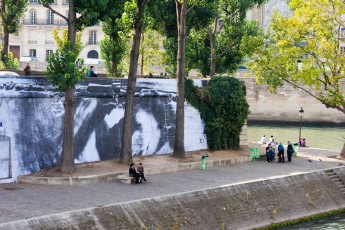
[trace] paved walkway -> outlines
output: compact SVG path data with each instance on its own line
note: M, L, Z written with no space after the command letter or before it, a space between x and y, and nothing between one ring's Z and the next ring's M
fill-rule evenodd
M86 185L38 185L17 183L5 184L0 184L0 224L7 222L68 211L124 202L135 200L205 189L237 183L244 183L256 180L266 179L303 173L330 168L339 167L340 162L334 158L324 157L321 150L315 150L318 154L314 157L312 149L308 149L308 153L300 153L300 157L294 157L292 163L266 163L263 158L254 163L250 162L221 167L208 168L204 171L196 170L183 171L165 174L159 174L147 176L148 181L141 184L123 184L119 182L106 182L98 184ZM325 156L330 156L329 151L325 151Z

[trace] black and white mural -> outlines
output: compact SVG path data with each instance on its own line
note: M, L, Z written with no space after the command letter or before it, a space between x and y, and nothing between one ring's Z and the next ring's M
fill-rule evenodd
M5 140L9 140L6 148L10 147L11 175L14 180L20 175L31 173L58 165L62 148L62 135L64 111L63 107L64 95L51 85L45 77L0 77L0 122L4 131L0 134ZM121 147L121 137L127 79L93 79L86 79L76 86L75 127L75 162L79 163L113 159L118 158ZM137 83L134 113L133 138L133 155L167 154L173 151L175 128L176 100L176 79L138 79ZM204 126L197 110L186 103L185 108L185 151L190 151L207 148L206 139L203 134ZM8 164L2 164L0 158L0 168L7 168ZM0 148L5 148L5 142L0 142ZM194 83L201 85L201 80ZM0 175L0 179L5 176Z

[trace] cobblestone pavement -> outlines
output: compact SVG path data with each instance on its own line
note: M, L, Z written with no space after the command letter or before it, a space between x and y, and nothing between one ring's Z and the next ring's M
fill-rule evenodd
M299 152L300 152L306 156L322 156L331 157L335 157L339 155L339 152L337 151L332 150L328 150L316 148L308 148L310 147L303 148L305 147L301 148L300 147Z
M28 218L74 210L100 206L134 200L204 189L237 183L243 183L259 179L268 179L279 176L290 175L324 169L338 167L340 161L333 158L320 157L323 151L319 150L318 155L313 157L294 157L292 163L267 163L262 158L255 162L239 164L235 164L228 167L210 168L204 171L194 170L148 176L148 181L141 184L123 184L119 182L109 182L100 184L88 185L59 186L47 185L15 184L17 183L4 184L0 184L0 223L3 223ZM311 162L307 161L311 158Z

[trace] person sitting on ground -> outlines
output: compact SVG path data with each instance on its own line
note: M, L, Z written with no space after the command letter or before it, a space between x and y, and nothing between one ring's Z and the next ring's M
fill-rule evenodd
M300 142L300 147L306 147L306 141L304 137Z
M267 142L267 140L264 134L263 137L261 139L260 143L262 144L266 144Z
M142 163L139 163L139 164L137 168L138 173L139 173L141 178L145 181L147 181L144 175L144 167Z
M138 184L140 180L140 173L137 172L135 168L135 164L133 163L131 163L130 166L129 170L129 174L130 176L135 178L135 183Z
M90 77L97 77L97 75L94 71L94 69L93 71L94 66L90 66L90 68L87 76Z
M275 141L273 135L271 135L271 138L270 136L269 141L270 143Z

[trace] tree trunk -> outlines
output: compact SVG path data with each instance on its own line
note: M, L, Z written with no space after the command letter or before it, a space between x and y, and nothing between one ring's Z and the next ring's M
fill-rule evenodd
M345 142L343 146L343 147L338 157L339 158L345 160Z
M74 102L75 98L74 97L74 93L75 89L74 86L70 86L66 91L65 99L64 104L65 115L64 116L64 122L63 143L63 147L61 159L61 170L62 174L69 174L74 172Z
M210 42L210 61L211 59L210 68L210 77L214 77L216 72L216 59L215 54L216 46L216 42L215 33L214 35L211 31L209 34Z
M117 62L113 61L112 62L112 76L118 78L119 76L118 70L118 66Z
M177 66L177 98L176 121L176 130L175 137L174 150L173 157L183 158L185 157L184 138L184 113L185 91L184 85L185 77L185 56L186 34L186 13L188 0L185 0L182 4L178 1L176 1L177 24L178 30L178 43Z
M143 77L144 73L144 49L142 49L141 58L141 77ZM142 45L144 42L144 34L142 34Z
M3 29L4 37L5 35L5 26L6 28L3 16L5 11L5 6L6 2L5 0L1 0L0 5L0 9L1 25ZM2 49L0 53L0 60L3 62L5 62L5 55L8 49L6 48L4 47L6 47L4 43L1 45L3 45ZM7 46L8 48L8 44L7 42ZM7 41L8 43L8 38ZM0 29L1 31L1 27Z
M124 164L128 164L132 162L132 122L134 102L135 90L136 81L137 77L137 71L139 55L140 43L141 36L142 30L142 16L143 10L146 0L138 0L136 12L136 20L134 25L132 46L130 56L130 63L128 79L125 104L124 123L122 133L122 145L121 149L119 162Z
M6 66L7 66L8 58L9 39L9 32L6 25L5 27L4 25L3 29L3 33L4 37L3 40L3 44L2 59L1 59L5 65Z
M210 42L210 75L209 73L210 77L211 77L215 76L216 70L216 36L217 30L218 18L217 18L214 20L213 29L212 31L211 28L207 28L209 29L207 30Z
M61 170L62 174L69 174L74 172L74 103L75 99L74 96L75 86L71 84L66 90L65 94L64 111L65 109L64 121L63 144L62 154L61 159ZM72 44L74 50L76 46L76 34L77 30L76 25L76 14L73 3L75 1L69 1L69 8L68 31L68 39Z
M76 45L77 25L76 26L77 21L76 14L73 2L75 1L69 1L69 8L68 25L68 39L72 44L74 50Z

